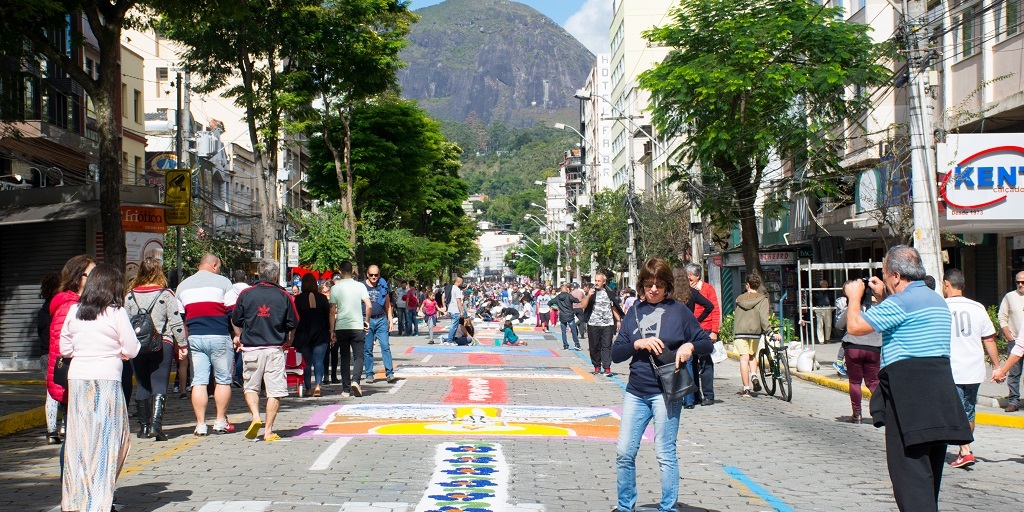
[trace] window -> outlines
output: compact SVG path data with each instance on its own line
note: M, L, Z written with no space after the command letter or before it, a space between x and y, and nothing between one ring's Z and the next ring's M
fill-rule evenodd
M1005 0L1005 35L1008 37L1019 33L1021 20L1020 13L1020 0Z
M141 117L142 109L142 103L141 92L138 90L133 90L133 118L136 123L142 123Z
M156 68L156 97L161 97L165 94L164 90L167 86L167 84L169 77L168 68L164 67Z
M127 84L122 83L121 94L121 99L122 105L121 105L123 117L128 118L127 97Z
M958 46L961 58L966 58L975 54L976 50L976 41L975 39L979 21L981 17L977 5L974 5L963 9L957 17L957 22L961 28L957 33L959 38Z

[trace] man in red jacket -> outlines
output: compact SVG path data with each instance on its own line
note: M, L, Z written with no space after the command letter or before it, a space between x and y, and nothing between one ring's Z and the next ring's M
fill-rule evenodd
M702 281L702 267L691 262L685 268L690 285L694 289L698 290L704 297L714 304L714 308L708 316L701 322L701 326L709 335L713 342L717 342L720 322L720 305L714 287L706 282ZM695 360L695 370L700 378L696 379L698 387L698 395L703 397L701 406L707 406L715 404L713 387L714 373L714 364L710 355L696 355ZM694 315L699 318L704 308L698 303L695 307Z

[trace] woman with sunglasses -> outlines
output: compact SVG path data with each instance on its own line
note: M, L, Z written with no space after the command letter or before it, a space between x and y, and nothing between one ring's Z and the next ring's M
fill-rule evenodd
M709 355L713 349L712 341L686 305L672 298L674 287L672 269L663 259L651 258L640 269L638 282L645 301L636 303L626 314L612 348L612 360L617 363L630 359L630 371L622 411L620 433L616 447L617 489L617 512L634 511L637 500L636 469L635 459L646 427L653 419L655 434L655 449L660 468L662 494L658 512L674 511L678 494L679 474L676 445L682 401L667 402L653 364L663 365L674 362L677 369L685 368L686 361L695 355Z
M116 482L130 448L129 423L125 397L121 387L123 363L135 357L141 348L128 314L124 307L124 276L117 268L109 264L100 264L93 268L78 300L68 311L61 332L59 350L60 356L73 359L68 371L68 435L65 441L65 468L62 479L62 510L89 511L111 510Z
M60 283L60 291L51 299L49 310L51 321L49 327L50 343L47 377L47 389L49 396L60 404L61 416L66 419L66 408L67 404L66 389L53 382L53 372L55 364L60 355L59 345L62 329L70 307L78 302L80 295L90 273L96 266L94 261L86 255L78 255L68 260L62 269Z

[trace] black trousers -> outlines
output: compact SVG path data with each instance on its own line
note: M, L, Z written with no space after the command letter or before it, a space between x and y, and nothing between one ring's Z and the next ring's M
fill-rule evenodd
M887 424L885 428L885 439L887 464L895 500L900 512L938 512L938 499L947 448L946 443L936 443L917 445L907 448L903 446L901 435L895 420L895 415L887 402L886 411Z
M592 365L596 368L602 368L609 369L611 365L611 348L615 331L615 325L605 326L600 326L588 325L587 330L590 355Z
M694 369L697 378L694 379L698 389L696 395L704 400L714 400L714 363L710 355L698 355L694 357Z
M340 347L340 361L343 389L349 388L353 382L360 383L364 368L365 332L361 329L347 329L345 330L336 330L336 340L335 347Z
M325 356L325 382L329 378L331 383L339 380L337 375L338 368L340 361L340 350L342 346L340 342L337 342L330 346ZM336 331L337 333L342 331Z
M153 395L166 395L168 386L173 357L174 347L170 344L164 343L161 351L138 356L130 361L134 371L136 380L139 386L135 395L135 400L144 400Z

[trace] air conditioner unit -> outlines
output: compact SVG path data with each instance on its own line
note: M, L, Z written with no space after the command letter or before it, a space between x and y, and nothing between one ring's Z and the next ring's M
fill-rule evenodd
M261 259L263 258L263 251L261 250L255 250L254 253L254 258Z

